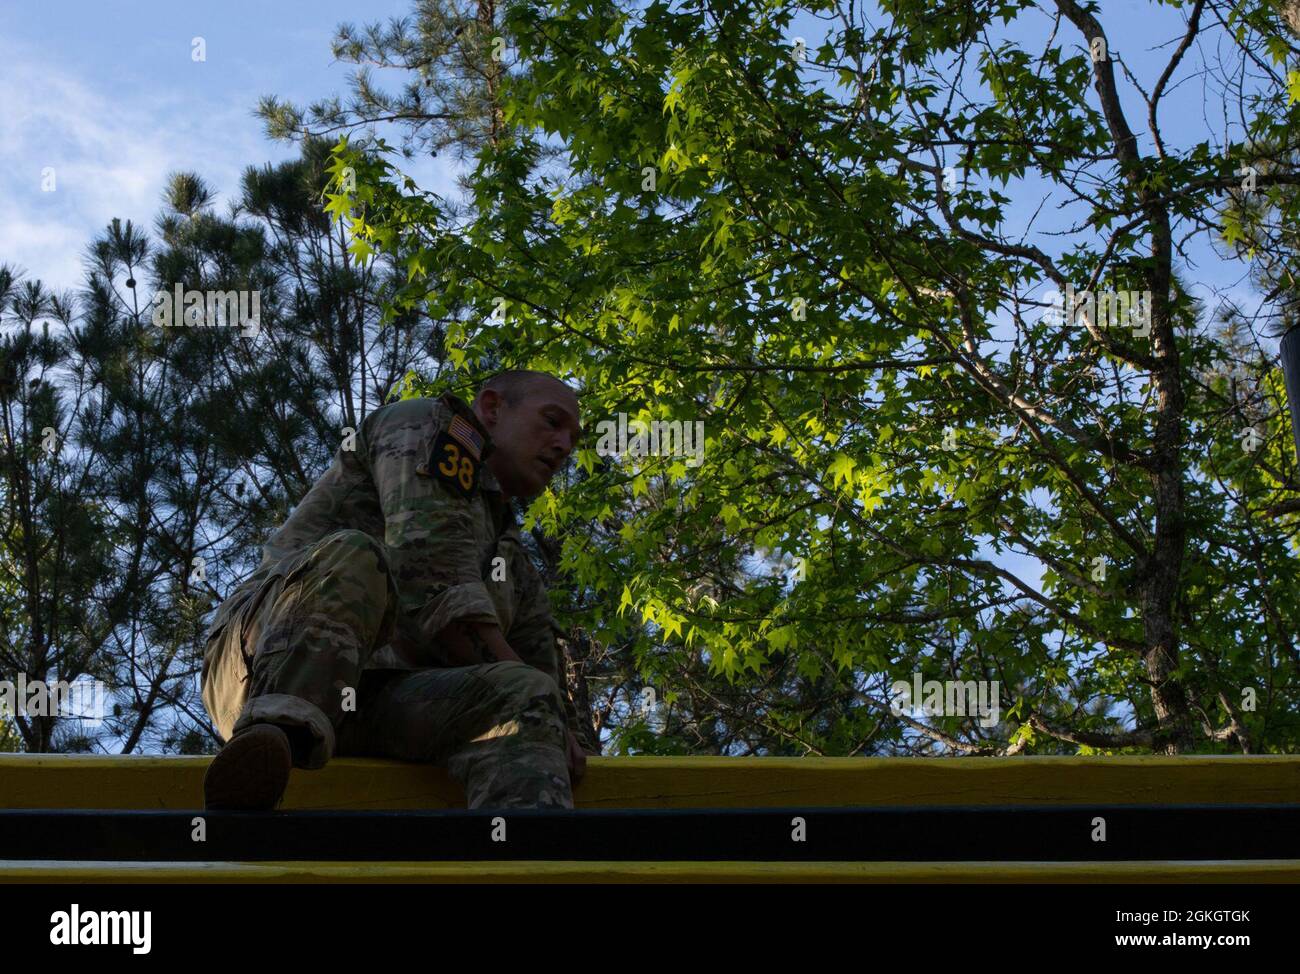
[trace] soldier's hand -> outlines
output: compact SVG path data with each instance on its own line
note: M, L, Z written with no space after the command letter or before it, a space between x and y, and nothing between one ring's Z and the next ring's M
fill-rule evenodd
M586 767L586 755L571 731L566 729L567 749L567 759L572 786L576 787L585 775Z

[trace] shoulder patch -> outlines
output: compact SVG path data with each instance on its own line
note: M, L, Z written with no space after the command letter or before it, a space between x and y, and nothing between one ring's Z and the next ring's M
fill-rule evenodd
M456 415L452 419L447 429L448 434L454 439L459 442L466 451L471 454L476 462L481 461L484 442L483 438L472 425L460 416Z
M454 434L451 426L440 432L433 442L428 460L416 470L442 482L463 498L468 499L473 497L478 488L480 467L479 450Z

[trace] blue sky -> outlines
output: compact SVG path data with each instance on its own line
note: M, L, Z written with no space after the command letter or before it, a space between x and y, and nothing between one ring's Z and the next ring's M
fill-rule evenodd
M5 219L0 222L0 261L15 264L59 290L82 285L81 255L92 236L115 216L151 226L168 172L194 169L217 190L221 209L236 187L243 167L294 157L294 146L268 140L252 111L260 95L272 94L299 104L345 90L351 65L334 62L329 47L337 24L346 21L362 24L408 13L411 0L369 0L364 4L327 0L305 4L225 0L221 3L77 1L52 3L0 4L0 194ZM454 185L439 160L426 160L409 170L427 188L446 193ZM42 169L55 168L56 191L41 191ZM191 60L192 38L206 41L206 62Z
M293 146L269 141L251 111L260 95L273 94L298 104L345 91L351 65L334 62L329 49L336 25L347 20L359 25L409 13L413 0L372 0L362 5L336 0L291 4L229 0L217 3L76 1L0 5L0 197L6 219L0 223L0 261L14 262L58 289L81 285L81 254L90 237L114 217L151 224L168 172L194 169L216 189L223 205L244 167L293 157ZM1114 47L1149 87L1181 30L1181 12L1131 0L1104 0L1101 15ZM1194 80L1170 91L1163 116L1167 140L1181 146L1200 139L1209 122L1203 86ZM404 163L423 188L454 196L451 158ZM1203 284L1232 287L1244 271L1197 247L1203 260L1196 276ZM1030 12L1012 27L1014 37L1044 36L1051 18ZM816 46L824 35L824 23L802 13L791 30ZM1126 107L1141 137L1145 115L1129 87ZM191 42L197 36L206 41L206 62L191 60ZM1071 47L1080 41L1067 23L1058 33L1057 42ZM1028 192L1018 199L1027 220L1040 199ZM57 190L41 191L44 168L54 167ZM1184 76L1200 62L1203 51L1189 51Z

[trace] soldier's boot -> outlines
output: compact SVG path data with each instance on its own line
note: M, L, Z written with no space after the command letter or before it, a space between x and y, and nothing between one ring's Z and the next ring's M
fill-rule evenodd
M299 737L296 748L291 736L297 729L285 729L271 723L253 723L238 731L213 759L204 777L205 810L269 811L276 808L282 800L294 763L301 763L306 742Z

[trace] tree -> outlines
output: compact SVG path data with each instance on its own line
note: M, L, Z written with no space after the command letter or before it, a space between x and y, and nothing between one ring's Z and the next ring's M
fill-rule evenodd
M598 594L586 622L607 643L629 638L644 669L674 675L698 666L739 681L789 663L803 679L831 679L858 704L855 728L898 749L929 742L964 754L1100 749L1284 751L1296 743L1295 520L1260 517L1298 486L1283 412L1273 406L1243 417L1211 373L1234 353L1191 293L1185 236L1224 233L1216 215L1251 151L1244 138L1268 129L1290 144L1297 129L1275 14L1263 4L1238 13L1201 0L1163 4L1181 14L1166 61L1140 80L1093 4L1056 0L1040 27L1030 0L888 1L878 28L830 0L805 4L653 4L635 13L612 3L509 7L503 26L525 68L501 81L506 136L482 150L474 179L475 221L460 228L428 194L414 194L378 144L338 143L335 170L357 173L356 193L336 182L331 211L351 215L355 249L406 250L439 272L436 291L418 272L398 301L475 310L447 329L451 361L471 365L487 354L579 376L591 415L704 421L708 461L694 468L671 456L605 463L590 447L580 454L581 477L532 506L531 519L564 542L561 564L576 586ZM1247 131L1189 133L1161 112L1198 43L1223 38L1255 69L1240 109ZM889 686L912 675L998 683L999 720L889 712ZM572 174L534 178L544 133L565 147ZM797 12L829 16L822 45L800 44L791 25ZM1061 218L1044 232L1013 210L1030 195ZM803 566L796 579L756 570L767 552ZM787 681L776 680L755 714L776 713ZM833 754L851 738L842 734L812 743ZM1259 176L1264 189L1294 180L1284 171Z
M22 281L23 275L8 265L0 265L0 323L7 333L0 336L0 511L0 667L15 690L15 712L6 715L0 733L6 751L19 742L33 752L80 745L80 737L67 735L60 743L55 732L61 718L55 696L38 703L22 691L29 684L104 677L107 669L99 651L107 632L122 619L125 586L112 567L112 520L86 487L95 480L96 466L68 446L70 427L78 420L90 389L83 374L75 371L70 389L57 382L71 355L70 344L50 328L50 322L68 326L75 315L72 295L51 293L38 281Z
M88 246L87 283L82 295L54 295L0 267L0 322L12 330L0 346L0 417L5 433L0 462L6 528L0 536L0 656L5 674L72 681L83 675L109 684L114 706L99 729L62 724L56 714L14 719L26 750L210 750L215 739L196 687L206 618L215 602L260 560L260 545L331 460L336 444L391 395L414 366L438 374L439 325L423 313L385 316L382 304L402 273L388 257L358 263L319 207L329 144L306 140L299 160L245 171L240 194L225 217L214 210L215 192L192 172L170 178L153 240L130 221L115 220ZM198 321L186 323L178 306L169 325L159 324L157 298L178 288L204 296ZM234 327L212 295L258 294L258 328Z

